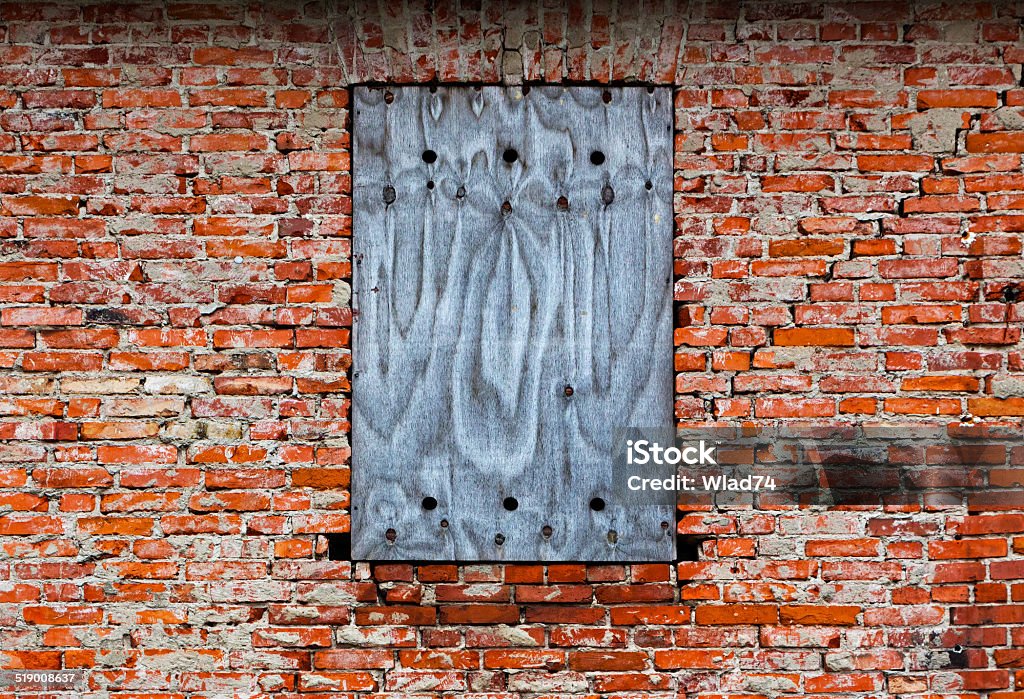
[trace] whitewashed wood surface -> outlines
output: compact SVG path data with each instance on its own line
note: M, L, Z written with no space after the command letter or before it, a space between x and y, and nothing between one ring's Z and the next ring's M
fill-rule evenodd
M672 296L672 95L668 88L536 87L530 89L495 87L361 87L355 89L353 155L354 305L352 447L352 553L357 560L668 561L674 557L674 511L665 507L636 508L623 504L611 484L611 442L615 427L673 425ZM590 509L594 497L606 500L603 511ZM507 497L519 501L514 512L502 506ZM436 509L423 509L426 497L437 499Z

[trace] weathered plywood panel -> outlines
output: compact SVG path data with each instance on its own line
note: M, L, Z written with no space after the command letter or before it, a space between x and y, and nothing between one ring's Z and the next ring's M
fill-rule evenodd
M535 87L524 95L518 87L356 88L354 103L354 303L356 310L353 352L353 553L357 559L474 560L669 560L674 554L672 507L635 508L622 503L611 488L611 445L615 427L672 425L672 103L669 89ZM607 502L600 512L589 506L595 496ZM514 497L519 506L512 512L502 502ZM437 501L434 510L423 507L425 497Z

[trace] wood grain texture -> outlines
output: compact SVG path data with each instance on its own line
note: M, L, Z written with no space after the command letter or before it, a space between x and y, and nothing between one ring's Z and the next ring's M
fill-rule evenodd
M616 427L673 425L672 300L672 103L669 89L575 87L485 88L356 88L354 106L354 305L352 446L353 556L371 560L670 560L675 556L672 508L633 508L618 502L611 481L612 436ZM589 508L594 496L607 501L602 512ZM424 497L437 499L436 510L423 509ZM502 506L509 496L519 502L514 512Z

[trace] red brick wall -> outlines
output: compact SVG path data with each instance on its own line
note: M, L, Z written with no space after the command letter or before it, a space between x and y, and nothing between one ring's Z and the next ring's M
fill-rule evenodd
M655 3L605 12L586 5L436 3L385 16L337 3L0 3L0 622L0 668L88 668L99 696L324 695L334 691L427 695L473 691L483 697L591 695L735 698L794 696L1024 697L1024 355L1021 350L1024 208L1021 2ZM949 482L935 502L868 511L697 511L682 518L681 532L710 537L699 561L672 565L366 565L326 560L326 533L347 531L350 214L346 84L366 81L645 81L677 85L677 412L681 421L752 420L762 425L818 421L898 430L908 422L975 436L1008 437L990 468Z

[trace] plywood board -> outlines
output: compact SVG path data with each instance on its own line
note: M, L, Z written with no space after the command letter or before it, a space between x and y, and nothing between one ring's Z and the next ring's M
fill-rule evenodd
M353 188L354 307L352 445L353 556L362 560L667 561L674 556L673 508L627 506L612 489L610 452L615 427L673 425L672 320L672 99L668 88L534 87L530 89L495 87L359 87L354 91ZM604 510L591 509L592 499L603 498Z

